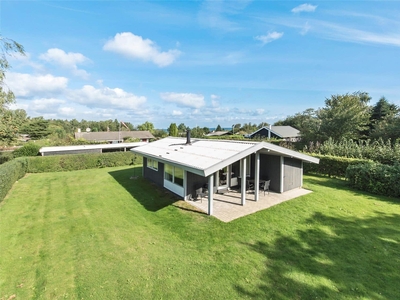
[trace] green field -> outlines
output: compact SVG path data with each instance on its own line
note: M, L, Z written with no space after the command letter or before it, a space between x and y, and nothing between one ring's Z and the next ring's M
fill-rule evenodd
M191 210L188 205L141 178L131 180L131 176L142 172L132 166L57 173L30 174L18 181L0 206L0 299L52 299L307 299L400 299L400 201L358 192L347 188L343 181L320 177L305 176L305 187L315 192L228 223Z

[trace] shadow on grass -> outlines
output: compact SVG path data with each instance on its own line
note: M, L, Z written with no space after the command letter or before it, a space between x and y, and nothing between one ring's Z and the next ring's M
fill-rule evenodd
M368 218L339 218L327 216L316 212L312 217L305 221L304 227L309 229L299 230L289 236L282 235L270 244L259 242L246 245L251 249L264 256L266 260L265 270L260 279L260 283L255 287L247 288L243 286L236 285L238 292L247 297L262 299L356 299L398 299L400 292L400 228L400 214L381 214Z
M134 167L127 169L109 172L109 174L143 206L146 210L155 212L171 205L183 210L199 212L198 211L185 204L179 197L172 193L141 177L142 171L142 166L134 166Z

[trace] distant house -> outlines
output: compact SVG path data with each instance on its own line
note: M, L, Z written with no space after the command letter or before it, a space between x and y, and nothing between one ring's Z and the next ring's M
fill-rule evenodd
M228 131L215 131L211 132L205 136L221 136L228 135L231 133Z
M98 132L79 132L79 131L75 133L75 139L84 139L88 141L106 143L111 143L109 144L118 143L122 143L126 138L138 139L142 142L148 142L155 137L148 131L120 131Z
M258 196L259 183L263 180L270 180L270 189L278 193L283 193L290 190L302 187L303 181L303 162L319 163L319 159L285 148L270 143L262 142L236 141L206 139L191 139L189 133L186 139L173 137L166 138L131 149L133 153L143 156L143 177L187 200L195 198L200 188L207 186L208 192L208 214L213 215L213 193L223 193L231 188L238 186L245 187L251 180L255 185L254 200L258 201ZM241 204L245 205L246 189L241 188Z
M299 141L301 137L300 132L300 131L293 127L289 126L271 126L267 127L263 127L254 132L250 134L246 135L246 137L251 138L272 138L283 139L287 141L291 141L294 142Z

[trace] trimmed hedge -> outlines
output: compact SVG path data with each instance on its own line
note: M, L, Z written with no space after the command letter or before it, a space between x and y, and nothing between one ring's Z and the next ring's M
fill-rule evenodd
M79 154L69 155L24 157L18 158L0 165L0 202L2 201L15 182L21 178L27 173L33 173L54 172L80 170L95 168L99 168L119 166L142 164L142 157L134 155L130 152L110 152L112 153L94 154Z
M29 142L29 143L24 144L23 146L17 149L13 152L13 155L15 158L20 157L33 156L37 156L41 147L40 145Z
M354 165L362 163L369 162L369 160L352 158L341 157L325 155L313 154L307 154L320 159L319 164L307 163L303 164L304 173L312 173L316 174L327 175L331 177L340 177L344 178L346 175L346 170L349 165Z
M135 156L130 152L109 152L111 153L87 154L58 155L39 157L31 157L27 158L28 162L27 172L30 173L55 172L81 170L95 168L99 168L121 166L138 164L142 164L142 158Z
M0 203L12 187L15 182L21 178L26 174L27 166L27 161L25 158L15 159L0 165Z
M11 161L13 158L14 160L13 152L9 151L3 151L5 152L0 152L0 164L2 164L6 162Z
M350 165L347 169L346 174L346 178L351 186L359 190L367 191L376 194L395 197L400 197L400 164L396 164L392 166L373 162L368 162L356 165Z

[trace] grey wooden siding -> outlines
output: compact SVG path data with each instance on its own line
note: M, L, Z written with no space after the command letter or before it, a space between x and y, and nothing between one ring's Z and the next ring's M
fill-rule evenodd
M187 172L187 185L186 196L191 195L194 199L196 195L196 189L197 189L204 186L206 184L208 184L208 179L207 177L203 177L199 175L193 173Z
M280 173L281 171L280 156L277 156L261 154L260 157L260 179L267 180L271 180L270 185L270 189L271 191L280 192L280 181L281 175Z
M145 157L143 157L143 167L144 177L152 181L158 185L162 187L163 187L164 179L164 164L159 162L158 163L158 171L152 169L147 167L147 158Z
M301 166L301 161L297 159L291 158L286 158L288 157L284 158L284 180L283 191L293 190L292 189L301 187L302 185L301 180L302 176L301 175L302 171Z

